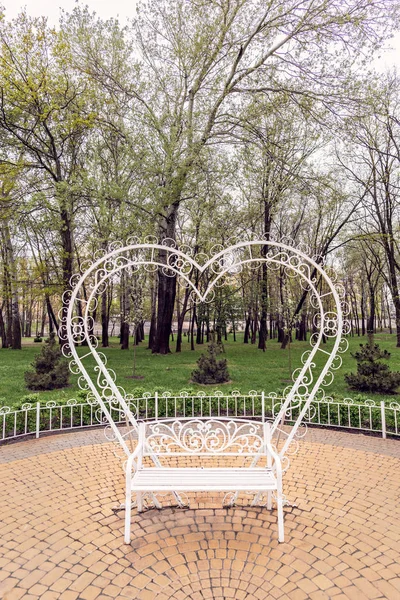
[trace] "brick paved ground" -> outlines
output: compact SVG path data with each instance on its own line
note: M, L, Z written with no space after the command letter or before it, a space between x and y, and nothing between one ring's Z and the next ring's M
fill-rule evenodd
M298 508L286 508L286 544L277 543L276 513L259 508L221 509L222 495L199 495L192 498L190 511L167 508L162 511L151 510L140 516L133 514L131 546L123 545L123 511L114 511L123 500L124 479L119 461L114 457L111 445L102 442L100 432L80 433L33 440L0 448L0 504L1 510L0 565L0 597L6 600L24 599L103 600L113 598L146 600L258 599L306 600L329 599L400 599L400 484L399 480L400 442L314 429L300 448L285 479L285 493Z

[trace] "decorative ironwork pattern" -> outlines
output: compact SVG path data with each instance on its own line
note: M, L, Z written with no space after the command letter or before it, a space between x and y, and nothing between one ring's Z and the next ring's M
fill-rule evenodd
M146 454L150 455L154 452L159 455L180 454L196 455L207 454L257 454L261 449L263 444L262 431L262 424L251 422L240 422L231 420L225 421L221 419L195 420L177 420L170 422L160 421L146 426L146 438L149 450Z
M129 395L126 400L132 413L136 419L149 419L209 417L232 417L266 420L274 420L280 411L284 399L273 393L266 395L252 390L248 393L232 396L218 390L207 395L203 390L191 397L186 390L174 396L171 392L153 395L147 391L140 397L134 398ZM28 435L39 437L42 432L63 431L105 425L98 401L85 402L72 398L65 404L58 404L51 409L46 404L26 402L18 410L8 406L0 407L0 442ZM383 435L400 435L400 404L395 401L388 403L367 399L363 401L347 398L342 402L329 396L313 399L293 441L293 445L305 434L307 422L319 426L366 431ZM109 410L118 426L126 424L126 418L116 405L110 403ZM292 423L296 414L294 410L287 410L287 422ZM275 431L275 435L286 439L288 433L278 427ZM122 435L128 445L132 440L132 436L120 429ZM108 425L106 435L115 440L113 429Z
M127 395L121 386L117 385L115 373L108 368L105 355L97 350L98 340L94 334L91 314L97 306L97 297L106 289L107 285L125 269L131 273L160 270L166 275L173 277L179 275L183 284L189 288L191 297L196 302L212 302L215 288L236 277L245 266L256 269L266 263L269 269L282 269L287 277L298 277L301 287L309 293L315 310L314 325L316 330L311 339L312 348L303 355L301 367L294 373L292 386L285 390L285 398L273 425L273 434L288 413L295 407L301 407L297 420L280 450L281 459L289 452L298 429L319 389L332 381L334 372L341 364L340 357L334 358L346 349L347 343L340 337L349 329L342 317L349 310L344 300L344 288L323 267L323 260L318 256L307 256L307 249L293 246L290 240L275 241L251 238L245 241L233 241L230 247L216 246L210 250L211 257L204 254L193 255L193 251L185 245L179 248L173 240L167 239L159 243L155 237L148 237L142 242L134 237L125 244L113 243L105 256L96 255L93 260L82 264L81 268L85 272L72 278L72 290L65 293L69 303L68 315L61 314L61 336L68 342L63 349L64 355L71 359L71 370L80 375L78 382L81 389L87 391L89 400L99 404L99 416L108 422L114 439L119 443L127 457L130 452L127 437L120 432L113 417L114 412L119 410L133 431L137 432L137 422ZM324 337L335 337L332 350L328 353L321 345ZM317 352L323 357L325 362L319 374L315 374ZM75 347L83 342L87 344L88 352L80 356ZM94 357L95 363L94 368L87 359Z

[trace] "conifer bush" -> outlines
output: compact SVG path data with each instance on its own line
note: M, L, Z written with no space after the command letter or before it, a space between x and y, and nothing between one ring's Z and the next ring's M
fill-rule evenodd
M220 349L213 338L208 345L207 350L207 354L202 354L197 361L198 368L192 372L191 379L193 382L201 384L209 384L207 385L225 383L231 380L227 367L227 360L223 359L217 360L217 356L220 351Z
M380 349L379 344L370 344L360 344L360 350L351 354L357 360L357 373L346 374L345 379L350 388L355 390L369 392L378 393L395 394L397 389L400 385L400 372L391 372L388 365L380 361L390 359L390 353L386 350Z
M69 370L67 362L63 359L61 351L57 343L54 332L53 331L45 342L40 353L36 356L32 365L35 370L25 372L25 381L28 389L35 390L50 390L62 388L68 386L69 382Z

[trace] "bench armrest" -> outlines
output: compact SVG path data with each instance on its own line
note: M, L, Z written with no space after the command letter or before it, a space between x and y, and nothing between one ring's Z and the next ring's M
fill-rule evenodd
M137 468L137 464L135 459L139 456L141 449L141 444L138 442L137 446L134 451L128 458L126 465L126 474L131 473L133 468L136 472Z
M138 442L134 452L129 456L126 466L126 473L127 479L131 480L132 469L134 468L135 471L142 466L142 461L143 453L145 442L145 423L139 423L139 429ZM138 457L138 461L134 460Z
M269 463L268 456L272 458L275 464L277 480L278 480L278 484L282 485L282 466L280 457L272 445L271 440L271 428L270 423L266 422L264 425L264 438L265 448L267 456L267 464Z

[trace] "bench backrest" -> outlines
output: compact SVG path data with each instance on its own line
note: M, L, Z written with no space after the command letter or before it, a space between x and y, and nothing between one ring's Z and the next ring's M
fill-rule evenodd
M256 455L264 450L266 442L270 436L270 424L234 419L224 419L220 418L164 420L141 423L139 427L139 443L142 443L144 449L143 456L155 455L160 456L174 455L187 456L218 455L241 456Z

